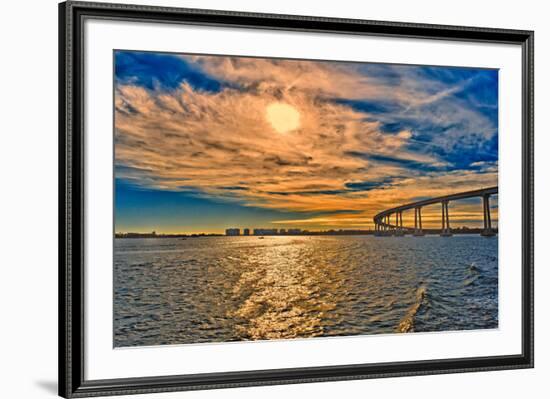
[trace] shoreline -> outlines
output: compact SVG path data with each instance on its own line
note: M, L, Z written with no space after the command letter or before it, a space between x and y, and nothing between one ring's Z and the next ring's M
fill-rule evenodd
M116 239L153 239L188 238L205 238L226 237L230 238L241 237L243 238L248 237L286 237L325 236L376 236L375 231L370 232L358 233L313 233L315 232L304 234L277 234L255 235L239 235L211 234L191 234L157 235L143 234L121 235L117 234L113 237ZM483 229L470 229L473 231L451 231L451 236L480 235ZM425 231L423 236L441 236L441 230L435 231ZM413 232L398 236L393 235L379 236L376 238L389 237L395 237L397 238L409 236L414 237ZM496 230L494 236L498 236L498 230Z

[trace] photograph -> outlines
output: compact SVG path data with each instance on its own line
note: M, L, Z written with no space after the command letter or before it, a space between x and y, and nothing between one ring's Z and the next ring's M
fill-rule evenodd
M341 337L387 334L447 333L451 331L499 329L499 70L495 68L304 59L113 49L113 222L113 344L115 348L148 346Z

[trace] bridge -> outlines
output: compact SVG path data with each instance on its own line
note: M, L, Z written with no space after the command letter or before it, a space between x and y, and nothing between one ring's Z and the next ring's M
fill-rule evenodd
M382 236L392 235L395 236L402 236L410 232L415 236L421 236L426 235L422 225L422 208L429 205L437 204L441 204L441 228L440 235L445 237L452 236L449 218L448 202L453 201L477 197L482 198L484 227L480 234L483 236L494 236L496 233L491 225L490 202L490 196L498 193L498 186L486 188L437 197L403 205L388 209L381 212L374 216L375 230L375 235ZM403 227L403 212L414 209L415 215L414 219L415 223L414 227ZM395 224L390 223L395 216Z

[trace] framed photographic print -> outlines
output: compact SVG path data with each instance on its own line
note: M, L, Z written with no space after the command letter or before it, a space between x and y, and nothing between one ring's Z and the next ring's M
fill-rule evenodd
M533 32L527 31L95 3L67 2L60 4L60 98L59 395L77 397L522 368L533 367Z

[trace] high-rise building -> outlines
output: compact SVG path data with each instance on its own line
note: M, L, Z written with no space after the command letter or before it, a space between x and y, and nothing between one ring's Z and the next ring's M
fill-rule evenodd
M245 228L243 231L243 235L245 236L249 236L250 234L250 230L249 228Z
M227 236L239 236L240 234L240 229L238 228L229 228L225 230L226 237Z

